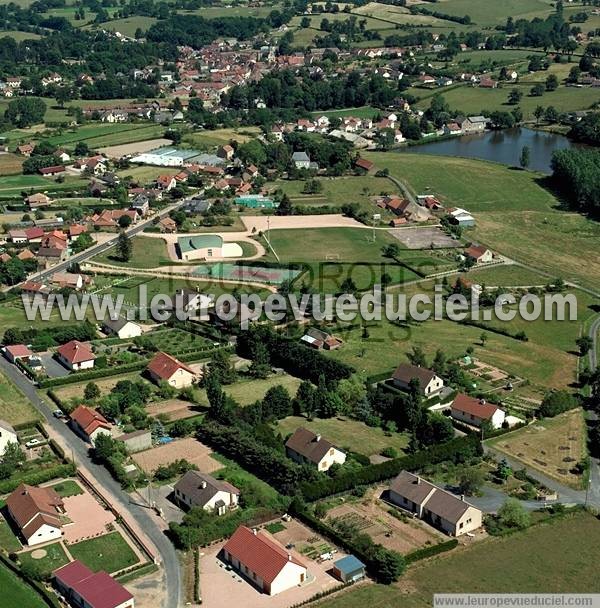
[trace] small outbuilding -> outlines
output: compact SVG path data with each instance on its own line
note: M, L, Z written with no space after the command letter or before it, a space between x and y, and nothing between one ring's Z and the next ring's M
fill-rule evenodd
M355 582L364 578L366 573L366 566L357 558L353 555L349 555L334 562L333 567L333 574L343 582L346 583Z

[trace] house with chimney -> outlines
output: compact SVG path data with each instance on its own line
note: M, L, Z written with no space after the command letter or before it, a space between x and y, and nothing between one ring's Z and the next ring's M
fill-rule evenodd
M451 536L460 536L474 531L482 526L483 516L481 511L460 497L438 487L419 476L403 470L390 484L389 493L389 501L398 507L413 514L419 519L423 520Z
M334 464L344 465L347 455L321 436L300 426L289 438L285 443L286 455L299 464L308 464L316 467L318 471L326 472Z
M265 531L247 528L246 526L240 526L223 547L221 554L224 561L229 564L247 580L264 593L270 596L275 595L302 584L307 581L308 573L307 565L294 553L284 547Z
M100 434L112 435L112 430L110 425L106 419L99 412L84 405L80 405L70 414L70 422L72 429L86 441L94 445L97 438Z
M479 399L460 393L459 393L454 400L451 407L451 414L452 418L460 422L479 428L485 423L489 423L493 429L498 429L502 427L506 417L506 413L501 409L492 403L488 403L485 399Z
M223 480L218 480L209 475L190 469L174 486L173 495L175 502L185 509L196 507L222 515L238 506L240 492L238 488Z
M469 259L473 260L477 264L489 263L493 261L493 252L487 248L483 246L479 245L472 245L467 249L465 251L465 256Z
M6 505L8 513L19 529L27 545L32 546L61 539L62 534L62 526L61 517L65 512L64 503L61 497L52 488L36 487L21 483L6 499Z
M85 369L90 369L94 367L95 356L90 346L77 340L73 340L57 348L56 357L60 363L72 371L77 371Z
M433 371L423 367L417 366L407 363L402 363L396 369L393 374L392 379L393 385L405 391L410 390L412 381L418 381L420 394L427 398L432 397L439 394L444 385L443 380Z
M104 320L102 326L103 330L107 335L116 337L120 339L131 339L142 335L142 329L140 325L125 318L120 317L116 319L112 319L108 318Z

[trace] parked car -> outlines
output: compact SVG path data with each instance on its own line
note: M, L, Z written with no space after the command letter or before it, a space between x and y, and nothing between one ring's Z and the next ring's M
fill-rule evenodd
M60 419L66 418L65 417L65 415L63 411L59 409L57 409L52 412L54 417Z
M42 441L39 439L32 439L25 444L27 448L32 448L42 444Z

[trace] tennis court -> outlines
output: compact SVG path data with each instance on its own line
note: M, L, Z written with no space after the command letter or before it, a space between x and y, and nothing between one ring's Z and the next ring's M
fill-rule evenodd
M285 281L292 281L303 271L299 269L285 267L273 268L263 266L245 265L239 265L228 263L218 263L210 266L205 265L196 267L192 272L193 276L204 277L215 280L225 280L245 282L256 282L279 285Z

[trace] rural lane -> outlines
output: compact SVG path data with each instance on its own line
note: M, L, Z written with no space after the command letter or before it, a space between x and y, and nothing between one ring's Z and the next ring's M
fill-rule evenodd
M42 415L44 424L50 429L51 433L59 438L59 442L66 450L67 454L71 453L76 464L86 469L86 474L90 477L90 481L111 497L118 511L134 524L153 544L163 569L165 582L165 602L162 608L177 608L181 607L182 589L182 580L177 553L170 541L159 528L147 508L132 503L127 495L104 467L93 462L88 453L89 445L79 438L64 422L53 417L51 406L40 398L33 384L13 365L8 362L4 357L0 357L0 370L15 383Z

